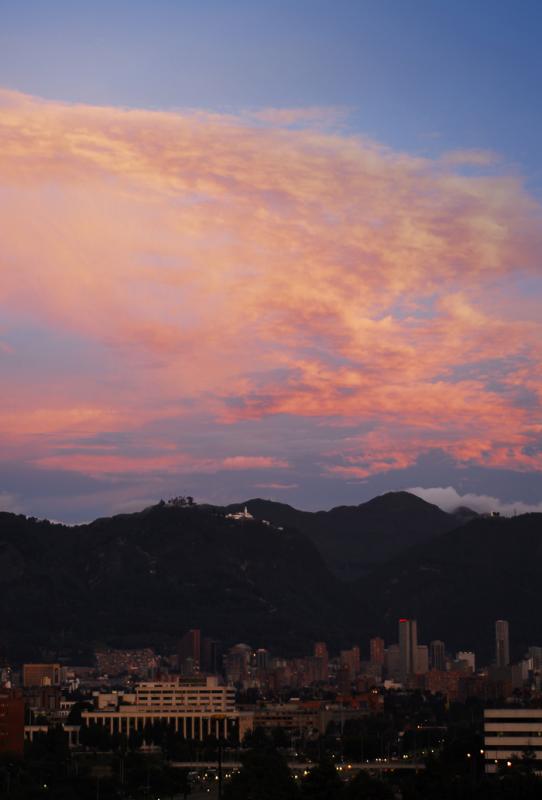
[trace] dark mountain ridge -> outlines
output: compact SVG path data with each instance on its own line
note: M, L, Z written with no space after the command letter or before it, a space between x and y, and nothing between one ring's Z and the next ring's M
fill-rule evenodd
M0 514L0 601L6 611L0 624L2 641L39 644L61 638L81 642L101 640L127 645L175 643L188 627L201 627L208 634L224 641L247 639L255 644L288 648L309 646L310 641L331 635L337 642L349 634L347 595L338 580L329 572L316 548L303 534L288 528L281 530L256 521L237 522L205 507L180 508L161 504L136 514L117 516L70 528L10 514Z
M254 515L270 521L228 519L232 507L156 505L137 513L99 519L87 525L71 527L0 512L0 641L2 649L10 654L91 646L96 640L116 646L155 646L171 652L186 629L197 627L228 645L241 640L286 654L310 653L312 642L323 639L334 649L359 643L364 651L369 637L381 633L389 643L397 640L397 618L411 615L419 621L420 642L442 637L451 648L466 648L490 657L493 620L508 618L516 647L542 643L542 627L537 612L542 596L542 514L530 514L511 519L478 517L455 529L442 531L454 517L405 493L393 493L357 507L342 507L314 514L257 499L247 504ZM364 552L361 543L368 540L365 575L352 581L341 580L330 569L314 541L336 536L339 541L331 555L347 560L350 546L359 560Z
M291 506L260 499L249 500L245 503L229 506L227 510L237 511L246 505L251 514L258 519L267 519L276 524L289 525L304 533L313 541L334 573L342 579L352 579L369 573L374 567L413 545L427 541L443 533L452 530L472 518L448 513L408 492L400 491L387 493L357 506L339 506L327 511L310 512L299 511Z

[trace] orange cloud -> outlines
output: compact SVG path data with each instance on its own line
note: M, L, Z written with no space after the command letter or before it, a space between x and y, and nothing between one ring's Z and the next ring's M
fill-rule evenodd
M180 474L185 473L210 474L222 471L284 469L289 467L288 461L266 456L234 456L221 459L202 458L179 452L169 452L158 455L128 455L116 452L98 452L102 450L115 449L84 445L85 452L61 452L57 454L34 459L33 463L40 468L72 471L94 476L136 473L161 473L172 471Z
M534 314L524 315L517 280L539 275L542 210L514 174L495 175L495 156L481 152L453 153L434 161L396 152L361 137L315 129L326 116L320 109L233 115L153 112L47 102L11 92L0 92L1 308L67 340L76 337L109 354L108 363L92 362L83 376L37 367L23 379L17 371L17 339L3 325L0 352L9 380L0 417L0 441L44 467L104 474L141 471L287 468L290 458L215 452L209 439L199 461L176 447L172 453L58 454L59 444L112 431L135 433L155 424L164 432L199 415L231 424L276 415L310 417L327 426L360 425L366 431L321 453L325 471L358 476L411 464L422 450L438 446L458 459L522 469L540 469L542 457L531 445L541 435L532 418L542 395L541 356L542 326ZM456 172L455 164L492 165L493 175L467 176Z

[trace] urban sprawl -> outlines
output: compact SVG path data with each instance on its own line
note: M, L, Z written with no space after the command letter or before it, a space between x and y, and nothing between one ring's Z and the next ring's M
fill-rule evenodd
M239 767L241 754L258 736L267 735L283 748L296 779L302 780L320 754L323 741L338 771L348 776L361 770L388 771L424 768L424 760L442 747L450 721L450 708L479 709L481 720L480 740L463 755L474 760L485 774L495 774L529 754L535 768L542 764L542 712L541 703L542 647L531 646L521 661L511 664L508 621L495 621L494 663L480 668L472 651L449 653L443 640L420 644L416 619L398 620L398 643L387 644L380 636L370 639L365 654L356 646L331 654L325 642L316 642L310 655L290 659L241 643L223 651L219 643L193 628L183 636L175 654L159 654L151 649L104 649L96 651L93 665L71 666L60 663L25 663L18 668L3 664L0 674L0 755L16 759L60 735L72 757L84 759L89 752L131 751L150 756L167 751L168 763L186 771L193 785L205 792L211 781L227 782Z

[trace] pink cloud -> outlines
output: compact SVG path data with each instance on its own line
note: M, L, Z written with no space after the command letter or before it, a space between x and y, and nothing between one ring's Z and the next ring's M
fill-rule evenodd
M33 463L40 468L66 470L93 476L105 476L119 474L129 474L174 472L181 474L210 474L222 471L284 469L289 467L288 461L267 456L233 456L222 458L211 458L199 457L186 453L180 452L174 448L166 448L167 452L152 455L128 454L116 452L114 447L98 447L86 444L75 452L69 446L59 453L33 459Z
M263 456L234 456L225 458L221 463L222 468L231 470L260 469L277 468L281 469L288 468L289 464L286 460Z
M171 452L60 453L59 445L108 431L137 432L154 425L189 425L195 413L230 423L281 415L327 420L328 425L363 425L368 431L323 452L328 472L359 477L413 463L421 451L441 447L460 461L539 470L542 458L530 445L542 433L533 421L532 404L542 396L541 352L542 326L535 313L523 314L523 300L512 290L518 277L539 274L542 212L516 175L496 174L492 157L482 152L453 153L434 161L397 152L364 138L307 128L293 131L288 125L318 121L320 110L263 111L251 125L250 115L147 112L46 102L12 92L0 92L1 307L65 338L78 337L108 352L110 361L77 377L51 378L50 367L36 368L24 380L9 363L16 353L12 344L0 345L8 376L0 417L2 451L31 459L45 469L61 468L93 474L194 470L288 469L290 457L225 455L210 444L198 459ZM491 176L464 176L454 169L459 164L492 165ZM529 395L531 405L518 400L519 390ZM264 440L260 452L277 452Z

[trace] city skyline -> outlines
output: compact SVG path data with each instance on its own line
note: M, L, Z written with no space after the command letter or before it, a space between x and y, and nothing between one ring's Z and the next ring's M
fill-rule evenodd
M0 4L0 208L1 224L0 357L4 391L0 411L0 509L73 522L138 509L171 495L192 494L199 502L228 503L262 495L310 510L366 500L389 490L410 490L450 511L458 505L510 514L542 509L541 336L542 167L539 150L540 4L496 2L440 4L425 0L406 6L391 2L218 3L214 2L96 2L89 8L59 0L45 5L29 0Z

